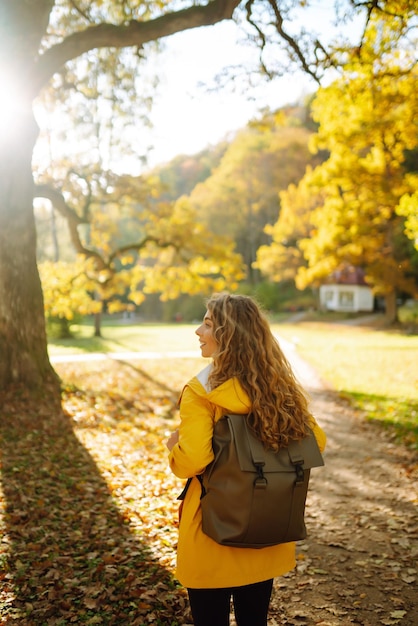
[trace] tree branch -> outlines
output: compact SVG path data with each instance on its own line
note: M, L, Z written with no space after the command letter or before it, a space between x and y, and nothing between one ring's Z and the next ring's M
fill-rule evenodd
M130 251L137 252L141 250L149 243L153 243L157 245L157 247L161 249L166 248L174 248L178 252L180 251L180 247L171 241L162 241L161 239L154 236L149 235L139 242L127 244L116 249L109 257L109 265L117 258Z
M172 247L179 253L181 247L172 241L163 241L157 237L149 235L145 237L139 242L130 243L119 247L110 254L107 261L103 257L100 253L95 250L85 247L80 238L78 231L78 226L82 224L89 224L90 222L85 213L80 217L66 202L62 192L45 184L35 185L34 197L43 198L48 199L56 210L66 219L68 226L72 243L77 253L85 256L88 258L94 258L96 262L96 269L101 270L108 269L113 275L115 272L113 265L114 260L129 251L138 252L142 249L149 243L155 243L160 249Z
M283 28L283 17L281 13L277 4L276 0L268 0L269 3L274 13L276 20L275 24L277 31L281 38L285 40L289 45L296 55L304 71L309 75L320 85L320 80L315 72L311 70L307 62L305 57L295 39L286 33Z
M89 15L79 7L77 3L73 0L69 0L70 4L76 11L76 12L88 22L91 23L92 21Z
M88 257L96 259L98 268L103 269L107 268L106 262L97 251L86 248L81 241L78 230L79 224L88 224L89 220L84 217L80 217L66 202L62 193L56 189L44 184L35 186L34 197L41 197L49 200L54 208L67 220L71 241L77 253L82 254Z
M213 25L225 19L231 19L235 9L239 4L241 0L211 0L206 6L193 6L183 10L166 14L146 22L141 22L134 20L125 25L117 25L105 23L89 27L82 31L74 33L66 38L60 43L51 47L39 58L35 86L38 90L67 62L90 50L102 47L111 47L118 48L136 46L141 46L145 43L156 40L186 30L202 26Z
M62 192L46 184L35 185L34 197L44 198L49 200L55 209L64 217L69 221L76 223L77 225L90 223L89 221L85 216L81 217L77 214L75 210L69 206L66 202Z

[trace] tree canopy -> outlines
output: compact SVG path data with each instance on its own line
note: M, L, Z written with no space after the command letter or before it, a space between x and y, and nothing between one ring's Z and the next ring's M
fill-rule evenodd
M258 248L267 241L264 232L265 225L275 222L280 211L279 192L301 179L308 163L317 163L321 160L310 153L308 147L310 133L299 123L296 109L286 115L283 111L280 123L272 115L266 116L257 124L252 124L238 133L210 177L195 187L190 196L190 201L197 211L200 218L213 232L227 234L236 242L237 250L242 254L251 283L257 283L257 278L253 266ZM227 214L229 219L225 220Z
M307 3L295 0L286 4L271 0L251 0L243 5L237 0L212 0L204 4L190 2L145 2L141 0L35 0L23 3L12 0L3 0L0 7L0 51L2 138L0 146L0 355L0 390L20 382L31 388L44 388L52 384L51 393L58 393L59 384L48 360L42 291L36 261L36 235L33 208L34 188L33 155L39 131L32 112L35 100L42 94L50 103L71 102L70 108L82 97L94 103L99 95L110 91L113 118L116 128L123 115L130 114L129 96L141 90L139 70L154 44L175 33L217 23L225 19L238 19L249 39L260 49L259 68L269 77L277 75L296 64L318 81L325 72L346 62L347 53L354 48L353 42L337 37L323 44L314 33L310 34L309 22L300 31L291 28L291 18L307 15ZM336 0L336 18L346 32L350 18L359 17L364 26L354 47L361 57L364 40L363 31L368 29L374 15L389 16L397 23L396 37L407 47L409 18L415 13L413 0L349 1L342 3ZM48 115L52 125L60 124L52 115ZM287 53L286 57L274 53L277 48ZM86 134L83 145L87 146L89 138Z
M300 287L319 284L341 266L348 265L362 267L375 294L385 296L388 315L393 320L396 316L396 299L398 294L405 293L415 296L418 292L418 281L416 257L405 237L414 238L413 206L417 188L417 174L407 170L406 153L417 148L417 126L418 104L416 89L417 72L412 55L405 49L392 49L392 21L373 20L363 46L364 50L361 64L355 54L341 78L319 91L313 104L313 114L319 126L313 142L315 147L328 150L331 155L324 163L306 174L299 186L286 194L287 205L272 232L274 239L271 249L264 247L259 254L259 265L272 276L281 276L292 267ZM296 221L298 206L303 209Z

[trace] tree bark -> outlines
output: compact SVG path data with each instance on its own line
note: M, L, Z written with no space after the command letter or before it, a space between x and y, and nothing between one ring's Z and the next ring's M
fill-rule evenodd
M94 314L94 336L97 337L101 338L102 336L101 330L102 318L102 314L101 312Z
M225 19L231 19L234 11L239 4L241 0L212 0L205 5L192 6L175 12L169 12L148 21L141 21L131 20L123 25L118 25L106 23L96 24L84 30L71 34L60 43L47 50L40 58L37 69L37 87L41 88L53 74L57 71L68 61L77 57L90 50L103 47L112 47L119 48L133 46L140 47L145 43L156 40L187 30L203 26L213 25Z
M5 389L11 385L22 384L30 388L39 388L50 384L57 393L59 389L58 379L53 370L48 359L42 291L36 261L36 234L33 210L33 183L31 165L32 153L38 130L29 106L14 122L13 126L2 140L0 151L0 389Z

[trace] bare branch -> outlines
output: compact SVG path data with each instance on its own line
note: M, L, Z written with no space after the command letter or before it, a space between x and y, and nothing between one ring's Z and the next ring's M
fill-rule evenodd
M325 66L324 58L327 62L329 67L333 67L337 69L337 65L324 47L317 38L314 43L315 47L314 48L314 53L316 61L319 65L320 62ZM318 52L322 53L324 59L320 59Z
M286 33L283 27L283 17L277 5L276 0L268 0L269 3L273 10L276 20L275 26L279 35L288 43L290 47L294 52L299 60L304 71L309 75L320 85L320 80L316 73L312 71L307 62L305 57L295 39Z
M77 225L90 223L85 216L81 217L78 215L76 211L67 204L63 195L60 191L46 184L39 184L35 186L34 197L44 198L49 200L53 206L63 217L76 223Z
M70 5L77 11L77 13L87 21L90 23L92 22L92 21L89 15L79 7L77 3L73 0L69 0Z
M79 224L88 224L89 220L84 217L80 217L73 208L67 204L63 195L61 192L47 185L35 185L34 197L41 197L50 200L52 205L67 221L71 240L76 252L91 258L95 258L97 263L97 268L104 269L108 267L106 262L97 251L86 248L81 241L78 230Z
M110 254L107 261L104 258L100 253L93 249L85 247L80 238L78 231L78 226L82 224L86 224L90 223L86 211L83 211L83 217L79 216L76 211L67 204L63 195L60 191L45 184L35 186L34 197L49 199L52 205L67 221L72 243L77 253L83 255L88 258L93 258L96 262L96 270L108 270L112 275L116 272L113 264L115 260L128 252L138 252L144 248L147 244L152 243L156 244L159 249L170 248L175 249L177 253L181 253L181 246L172 241L163 241L157 237L149 235L145 237L140 241L127 244L116 249Z
M378 12L387 15L391 17L395 17L403 19L405 17L405 13L401 11L400 12L388 10L385 2L379 2L379 0L369 0L361 1L351 0L351 3L354 8L367 9L367 23L369 22L373 12Z
M75 169L71 169L68 171L68 175L73 174L79 179L83 180L88 190L83 207L81 212L83 221L79 223L89 223L90 220L89 215L89 211L91 204L93 193L90 179L84 176L81 176Z
M263 51L266 45L266 38L264 33L252 18L252 7L254 0L248 0L245 6L246 10L246 14L247 20L251 25L257 32L259 37L260 43L261 52ZM264 63L260 55L260 63L262 70L267 76L271 77L271 75Z
M117 258L128 252L138 252L144 248L148 243L152 243L156 244L158 248L162 249L167 248L172 248L179 252L181 251L181 246L177 245L171 241L163 241L156 237L148 235L144 239L139 242L130 243L120 247L115 250L109 257L109 265Z

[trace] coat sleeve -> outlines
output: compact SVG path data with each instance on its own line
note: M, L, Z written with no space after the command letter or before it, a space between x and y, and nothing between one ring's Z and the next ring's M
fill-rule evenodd
M202 473L207 465L213 460L212 440L215 410L213 405L203 396L198 395L191 387L186 386L183 392L180 403L180 414L179 441L172 449L169 455L169 461L171 469L178 478L188 478Z

